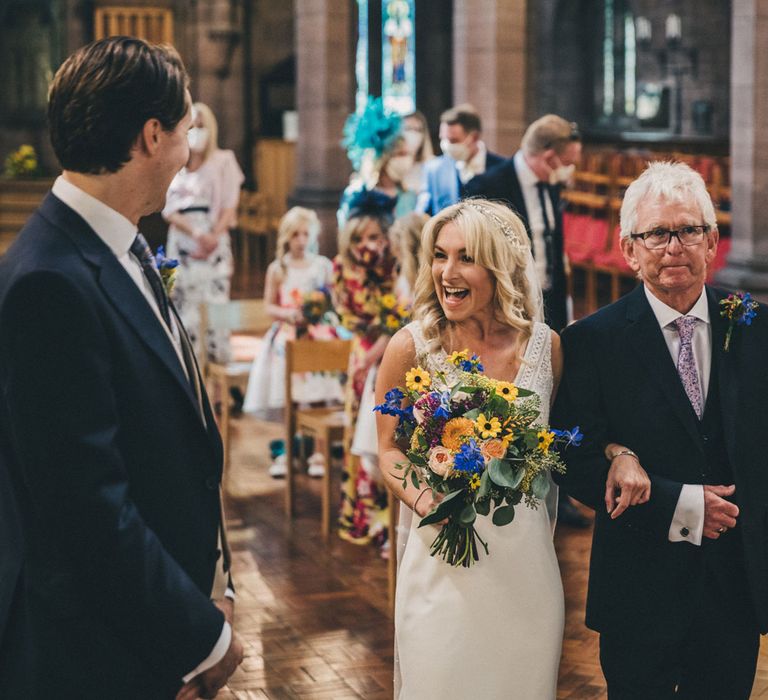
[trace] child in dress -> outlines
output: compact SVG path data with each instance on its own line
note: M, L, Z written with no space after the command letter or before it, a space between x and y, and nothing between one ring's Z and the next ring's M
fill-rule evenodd
M335 335L331 325L306 325L301 303L305 294L318 290L328 289L332 281L332 264L329 259L313 252L320 229L319 219L314 211L300 207L294 207L283 216L279 225L277 243L277 258L268 266L265 285L265 300L268 313L276 320L264 338L263 348L253 362L244 402L243 410L269 420L278 420L285 405L285 341L297 338L297 326L301 327L308 337L320 340ZM329 374L310 373L293 378L293 400L302 403L343 400L343 392L338 377ZM271 445L274 458L269 472L272 477L284 477L287 469L284 445ZM323 476L325 466L322 454L316 451L309 459L309 475L317 477Z

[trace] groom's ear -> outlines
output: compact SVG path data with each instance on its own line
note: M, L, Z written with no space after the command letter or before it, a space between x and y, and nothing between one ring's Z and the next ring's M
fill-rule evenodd
M162 125L158 119L152 118L145 122L138 134L135 142L133 148L144 155L148 156L153 155L158 151L163 130Z

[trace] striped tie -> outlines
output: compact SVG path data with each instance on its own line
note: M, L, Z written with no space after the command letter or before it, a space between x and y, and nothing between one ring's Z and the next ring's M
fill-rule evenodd
M130 248L130 252L138 259L145 277L148 281L156 299L161 314L169 329L172 329L170 315L168 298L159 273L156 267L155 259L145 238L141 233L138 232Z

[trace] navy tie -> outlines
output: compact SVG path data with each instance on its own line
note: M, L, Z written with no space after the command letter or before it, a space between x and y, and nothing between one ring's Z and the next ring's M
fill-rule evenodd
M544 182L540 181L536 183L543 220L544 226L543 238L545 246L546 266L546 271L547 281L550 286L553 282L554 260L554 243L553 238L554 234L553 225L550 223L546 203L546 199L551 199L549 185Z
M159 273L156 267L155 259L145 238L141 233L138 232L130 248L130 252L138 259L145 277L148 281L156 299L161 314L169 329L172 329L170 315L168 298Z

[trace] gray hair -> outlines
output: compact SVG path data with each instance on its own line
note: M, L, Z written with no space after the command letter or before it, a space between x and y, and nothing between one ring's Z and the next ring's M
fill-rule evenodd
M648 196L658 200L662 198L673 201L683 201L692 196L698 205L705 223L714 229L717 225L714 207L704 181L700 174L684 163L659 161L650 163L644 172L630 184L624 195L620 213L620 237L625 238L636 232L637 220L637 210L641 201Z

